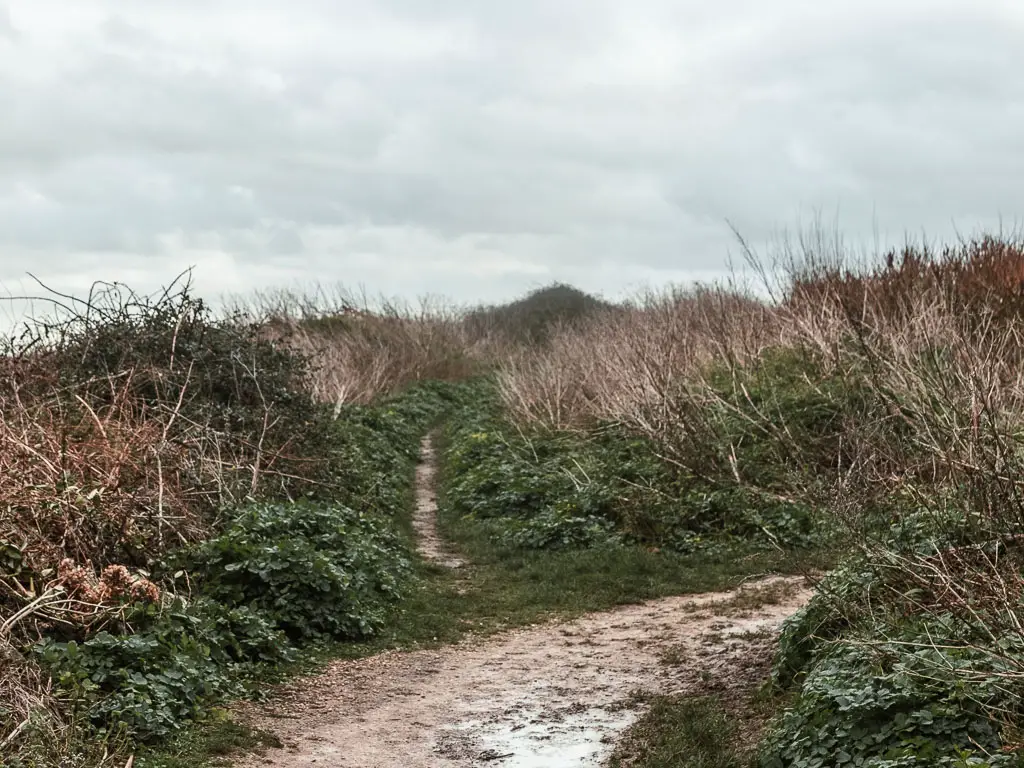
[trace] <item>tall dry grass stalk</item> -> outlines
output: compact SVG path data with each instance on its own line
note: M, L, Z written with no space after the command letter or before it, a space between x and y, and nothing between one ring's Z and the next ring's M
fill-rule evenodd
M0 754L18 758L25 764L69 766L73 768L100 768L125 765L124 750L113 740L104 744L83 743L81 725L55 693L52 679L45 675L33 661L15 647L12 638L16 633L18 621L31 615L35 606L31 606L0 623L0 713Z
M778 320L778 312L747 295L725 288L706 287L688 290L678 289L644 295L621 312L602 314L586 325L554 331L548 346L524 349L499 367L499 381L506 404L521 418L559 428L584 425L596 421L612 421L632 425L653 436L682 425L672 423L675 401L700 398L700 381L708 366L720 360L736 366L755 358L767 346L781 342L784 326Z
M258 293L235 300L231 308L265 324L268 334L312 360L308 384L314 399L340 407L347 403L366 403L398 391L414 383L427 380L456 380L478 373L481 364L495 353L487 337L469 332L464 321L465 312L439 300L426 298L416 304L384 299L373 301L367 296L316 286L307 291L281 291Z

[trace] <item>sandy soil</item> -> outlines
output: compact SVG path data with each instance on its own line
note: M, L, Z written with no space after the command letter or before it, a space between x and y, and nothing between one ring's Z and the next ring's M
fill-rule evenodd
M468 768L475 765L508 768L565 768L601 765L621 731L638 715L632 692L681 693L739 669L743 658L811 595L799 579L772 579L734 592L669 598L588 615L572 622L538 625L436 650L385 653L364 660L336 662L318 676L300 679L278 689L266 703L239 705L239 719L276 734L285 746L243 759L237 766L372 768ZM416 520L425 556L453 565L436 532L432 485L434 466L431 443L425 440Z

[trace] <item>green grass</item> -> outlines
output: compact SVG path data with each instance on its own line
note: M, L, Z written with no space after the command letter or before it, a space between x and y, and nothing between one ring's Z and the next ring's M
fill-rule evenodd
M553 553L526 553L494 562L479 562L450 573L435 566L423 566L423 580L415 592L406 599L385 631L372 641L342 645L338 652L347 657L362 656L389 648L415 648L453 642L468 633L485 634L549 619L569 619L584 613L666 596L730 589L752 574L800 572L803 562L768 554L732 557L725 555L711 562L705 557L652 554L638 547Z
M689 697L654 697L647 711L631 728L626 739L617 747L609 763L610 768L730 768L747 768L755 765L756 749L744 735L735 716L717 696Z
M439 524L442 535L469 564L454 570L424 563L419 565L417 586L402 603L383 632L370 642L343 644L336 652L345 657L358 657L388 649L428 647L457 641L468 633L484 634L552 619L570 619L585 613L662 597L732 589L751 577L773 574L798 574L831 567L835 554L819 551L798 554L733 549L714 554L683 555L636 546L610 546L605 548L574 550L525 550L495 545L485 525L445 513L442 497ZM410 528L403 523L402 528L411 536Z

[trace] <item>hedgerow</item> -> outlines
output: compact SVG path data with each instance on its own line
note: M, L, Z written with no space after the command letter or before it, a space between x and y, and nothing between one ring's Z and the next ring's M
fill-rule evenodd
M495 393L458 412L447 430L445 455L446 501L454 513L475 520L490 530L496 542L528 549L577 548L616 543L638 543L686 552L708 551L738 542L756 547L805 547L821 544L821 536L812 507L773 493L729 482L714 483L674 469L659 456L656 444L614 425L600 425L591 430L557 430L541 427L524 428L509 421Z

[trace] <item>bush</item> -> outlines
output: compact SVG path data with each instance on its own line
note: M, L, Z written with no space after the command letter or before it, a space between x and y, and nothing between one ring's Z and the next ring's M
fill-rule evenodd
M770 346L742 366L721 361L710 364L701 374L706 389L695 402L691 394L668 403L668 408L681 408L677 420L688 419L693 425L685 429L674 427L665 437L674 459L708 480L721 481L739 477L744 485L764 490L799 492L804 495L851 461L849 440L844 438L850 423L862 423L871 412L874 402L864 378L851 371L838 369L812 347L796 346Z
M313 401L304 387L309 362L284 344L271 342L262 327L238 317L217 319L183 281L153 296L140 296L116 284L96 286L87 302L72 302L58 317L33 323L0 355L0 411L0 493L7 502L0 512L0 539L23 542L26 565L38 574L66 557L101 568L110 563L144 566L179 543L201 539L217 528L219 510L244 498L279 498L326 491L334 472L323 451L334 431L330 411Z
M882 630L893 639L885 644L860 645L854 633L820 653L804 679L798 701L777 720L762 750L761 768L826 768L838 765L858 765L885 768L900 766L1024 766L1022 758L1000 753L1004 746L994 712L1018 709L1018 691L1009 692L989 657L966 647L956 648L935 647L949 636L948 630L936 636L936 627L910 624ZM988 669L992 674L987 678L977 676L969 687L964 687L956 671L969 668L974 676ZM880 628L869 628L869 639L874 641Z
M779 643L771 674L772 684L778 692L790 690L802 682L821 648L837 639L855 620L863 615L863 605L871 598L871 590L880 582L877 573L861 559L852 558L828 574L820 583L810 602L783 622Z
M497 539L501 543L524 549L579 549L620 542L611 520L595 516L582 516L573 508L573 503L569 502L552 509L546 510L526 521L513 520L508 522Z
M808 548L823 544L827 536L819 516L815 515L810 505L790 500L768 492L741 486L716 487L697 481L681 491L678 500L655 510L660 516L667 544L684 551L697 548L709 539L742 540L762 547L777 546L791 549Z
M38 661L51 672L64 697L85 702L89 717L102 735L124 731L134 739L145 740L162 737L181 727L185 721L201 716L210 704L243 693L246 680L258 667L290 661L294 654L286 636L275 628L271 620L246 607L229 609L205 599L189 604L178 602L162 612L132 617L141 624L134 634L114 634L104 631L80 643L45 640L35 648Z
M495 398L462 410L447 434L445 457L446 500L455 513L483 522L499 543L528 549L579 548L617 542L640 543L688 552L712 549L739 541L759 547L810 547L823 543L819 521L809 506L769 492L733 485L717 486L669 468L650 441L630 434L621 428L606 425L588 432L560 431L535 427L526 431L507 423Z
M477 412L457 420L461 426L450 431L445 459L446 499L456 512L484 523L493 533L495 540L511 546L532 549L580 548L607 542L616 538L615 529L621 522L623 484L611 474L600 449L579 435L551 433L517 434L498 418Z
M228 606L248 606L258 610L295 639L324 636L340 639L357 639L372 635L383 623L388 605L400 598L399 584L408 567L398 538L382 518L340 506L309 502L286 504L254 504L238 513L226 533L196 546L186 555L185 564L206 595Z
M775 722L763 749L762 767L864 765L879 768L902 766L1024 766L1024 760L1008 753L1017 746L1004 738L1001 722L1016 720L1024 710L1019 670L1024 662L1024 637L1005 634L996 643L983 624L987 608L977 602L973 621L922 610L919 601L929 599L907 579L905 555L938 553L969 542L979 527L970 516L946 512L913 511L896 517L874 552L855 555L823 579L810 603L784 623L771 680L776 690L792 692L791 704Z

